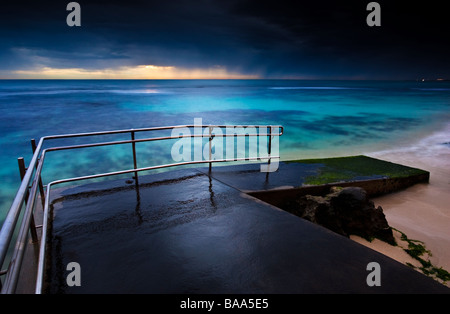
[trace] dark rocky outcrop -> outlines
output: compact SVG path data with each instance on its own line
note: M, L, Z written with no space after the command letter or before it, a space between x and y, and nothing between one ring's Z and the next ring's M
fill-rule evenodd
M296 215L327 228L344 236L357 235L370 240L374 238L378 238L388 243L395 244L395 242L392 231L386 220L383 210L380 206L376 207L373 202L368 199L366 191L359 187L348 187L342 188L336 187L332 187L329 193L323 196L306 195L288 203L285 209Z

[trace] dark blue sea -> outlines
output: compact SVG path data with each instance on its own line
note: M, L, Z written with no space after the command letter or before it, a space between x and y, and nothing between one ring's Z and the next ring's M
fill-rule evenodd
M17 157L24 157L27 165L32 155L30 141L46 135L189 124L194 124L194 118L201 118L204 125L213 124L254 125L276 124L283 125L285 130L279 141L280 155L283 160L363 154L405 147L429 136L433 136L443 143L433 143L443 149L450 149L450 137L448 133L450 122L450 82L444 81L423 82L409 81L314 81L292 80L0 80L0 163L0 217L2 221L20 184ZM46 170L43 174L44 184L56 179L90 174L94 172L127 169L133 166L128 146L124 148L87 149L82 152L66 151L52 154L46 162ZM137 146L140 167L171 162L167 145L154 142Z

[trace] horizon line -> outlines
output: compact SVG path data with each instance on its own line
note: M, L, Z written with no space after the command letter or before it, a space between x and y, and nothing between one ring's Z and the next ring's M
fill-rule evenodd
M89 80L96 81L102 81L106 80L113 81L127 81L125 80L133 81L131 80L140 81L169 81L182 80L186 81L215 80L244 80L248 81L252 80L256 81L269 80L304 81L324 80L335 81L407 81L428 82L432 81L435 82L450 81L450 79L440 78L431 79L415 78L416 79L408 78L289 78L277 77L275 78L147 78L149 79L143 78L0 78L1 81L11 80L18 81L38 81L42 80L51 81L68 81L72 80L81 81L85 81Z

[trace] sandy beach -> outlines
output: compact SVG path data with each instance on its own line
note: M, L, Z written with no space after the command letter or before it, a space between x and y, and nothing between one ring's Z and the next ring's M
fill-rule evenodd
M447 125L444 129L403 148L367 154L372 157L430 171L430 182L426 184L418 184L405 190L373 199L376 205L382 207L389 225L407 234L408 238L422 241L431 253L430 261L435 266L450 270L450 150L449 142L450 125ZM407 255L400 253L384 243L374 242L365 244L402 262L410 261ZM355 240L363 242L360 238Z

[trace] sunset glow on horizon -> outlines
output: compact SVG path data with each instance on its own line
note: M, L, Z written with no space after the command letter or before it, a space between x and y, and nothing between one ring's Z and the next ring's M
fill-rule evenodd
M180 68L172 66L140 65L136 66L124 66L116 68L96 69L72 68L61 68L43 67L31 70L17 70L12 72L15 79L256 79L261 78L257 75L248 75L229 71L224 67L220 66L204 69L192 69Z

